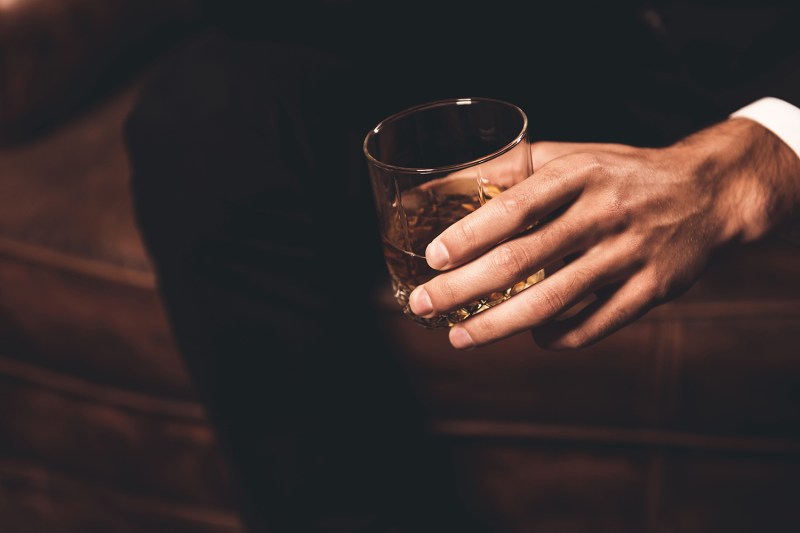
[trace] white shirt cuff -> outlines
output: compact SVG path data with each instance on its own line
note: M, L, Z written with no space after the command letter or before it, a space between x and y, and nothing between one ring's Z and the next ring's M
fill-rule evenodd
M772 97L765 97L746 106L731 114L731 118L741 117L750 119L760 124L771 131L793 150L800 159L800 109L782 100ZM800 220L795 220L784 230L779 233L783 238L795 244L800 246Z
M793 150L800 159L800 109L785 101L774 97L764 97L732 113L729 118L747 118L760 124L771 131Z

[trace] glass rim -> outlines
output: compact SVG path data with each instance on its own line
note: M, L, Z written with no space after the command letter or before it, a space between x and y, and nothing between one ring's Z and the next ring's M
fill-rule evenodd
M454 98L438 100L410 107L386 117L367 133L362 144L363 153L370 163L384 170L413 174L428 174L442 172L451 172L478 165L500 156L517 146L525 137L528 125L528 119L526 114L519 106L503 100L481 97L470 97L466 98ZM462 163L429 168L413 167L404 167L385 163L377 159L369 152L368 145L369 141L378 134L383 127L396 120L421 110L429 109L451 105L471 105L475 103L486 103L499 104L513 109L522 117L523 121L520 131L509 143L485 156Z

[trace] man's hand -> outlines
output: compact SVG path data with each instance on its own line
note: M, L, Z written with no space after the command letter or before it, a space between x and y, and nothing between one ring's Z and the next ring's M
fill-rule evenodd
M410 296L411 310L424 317L456 308L486 294L509 287L546 266L563 262L563 266L534 286L450 329L450 342L457 348L472 348L530 329L539 345L549 348L578 348L592 344L689 288L705 269L711 255L722 246L759 239L796 215L800 204L800 161L786 145L762 126L747 119L732 119L697 133L667 148L651 149L609 144L538 143L531 146L535 172L531 177L515 185L443 232L426 249L429 265L445 272L416 289ZM576 304L592 302L576 312Z

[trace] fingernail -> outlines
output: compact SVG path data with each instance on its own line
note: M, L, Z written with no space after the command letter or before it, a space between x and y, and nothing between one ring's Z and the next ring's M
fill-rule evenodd
M450 329L449 336L450 342L455 348L465 350L470 350L474 349L476 345L470 335L465 328L459 326L455 326Z
M419 316L425 316L433 312L433 306L430 297L423 286L419 286L413 290L409 297L409 302L412 312Z
M450 261L449 254L443 243L438 240L434 240L426 247L426 258L427 262L431 268L438 269L444 268Z

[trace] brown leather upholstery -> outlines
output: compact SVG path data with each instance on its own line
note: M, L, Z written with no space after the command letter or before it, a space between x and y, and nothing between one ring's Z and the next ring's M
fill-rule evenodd
M389 317L387 332L404 350L434 419L432 430L451 440L466 494L482 512L509 531L552 531L794 531L800 519L796 504L800 491L800 352L797 346L800 335L800 249L774 240L720 259L691 291L592 348L578 352L543 353L524 335L470 353L455 352L438 332L421 330L401 317Z
M133 86L37 141L0 150L0 500L0 523L4 532L157 531L239 531L238 519L232 508L226 469L171 339L146 256L135 227L127 185L128 169L120 128L135 95Z

